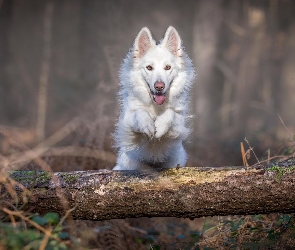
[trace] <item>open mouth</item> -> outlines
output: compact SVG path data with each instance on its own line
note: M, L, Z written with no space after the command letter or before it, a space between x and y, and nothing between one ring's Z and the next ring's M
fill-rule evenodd
M157 93L152 93L153 97L153 101L156 102L157 105L162 105L165 101L166 97L164 93L159 92Z
M155 90L155 91L151 89L151 88L148 82L147 83L148 86L150 91L150 94L153 100L157 105L161 105L165 102L166 96L166 90L164 93L165 84L162 82L158 81L154 84Z

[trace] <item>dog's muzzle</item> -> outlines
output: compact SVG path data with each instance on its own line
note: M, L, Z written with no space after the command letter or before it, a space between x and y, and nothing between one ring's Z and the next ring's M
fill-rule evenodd
M158 105L162 105L165 101L166 97L164 92L163 94L164 87L165 89L165 84L163 82L159 81L157 81L156 83L155 81L154 87L156 91L156 93L152 93L153 95L153 99L156 103Z

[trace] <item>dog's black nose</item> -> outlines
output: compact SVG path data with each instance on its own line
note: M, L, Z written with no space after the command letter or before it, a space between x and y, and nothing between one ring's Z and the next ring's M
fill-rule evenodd
M154 85L154 86L157 91L161 91L165 88L165 84L162 82L157 81Z

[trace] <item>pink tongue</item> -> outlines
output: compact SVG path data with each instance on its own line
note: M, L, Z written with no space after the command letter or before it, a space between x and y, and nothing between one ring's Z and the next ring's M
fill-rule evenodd
M165 100L165 96L163 95L154 95L154 99L157 105L159 105L163 104Z

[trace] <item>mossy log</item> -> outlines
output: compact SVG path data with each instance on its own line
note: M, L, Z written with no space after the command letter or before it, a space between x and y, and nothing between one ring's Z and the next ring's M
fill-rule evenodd
M204 216L271 213L275 212L288 213L295 212L295 172L292 167L274 167L266 169L265 167L187 167L155 171L111 171L107 170L91 171L62 172L50 174L40 171L14 171L10 177L19 182L31 192L31 196L23 209L43 214L49 211L55 211L62 215L66 212L62 203L67 203L68 208L76 207L72 212L72 216L77 219L98 220L133 217L173 217L194 218ZM13 203L15 198L11 198L8 191L5 195L2 188L2 195L8 202ZM17 193L21 196L24 192L17 188ZM57 191L62 192L62 197Z

